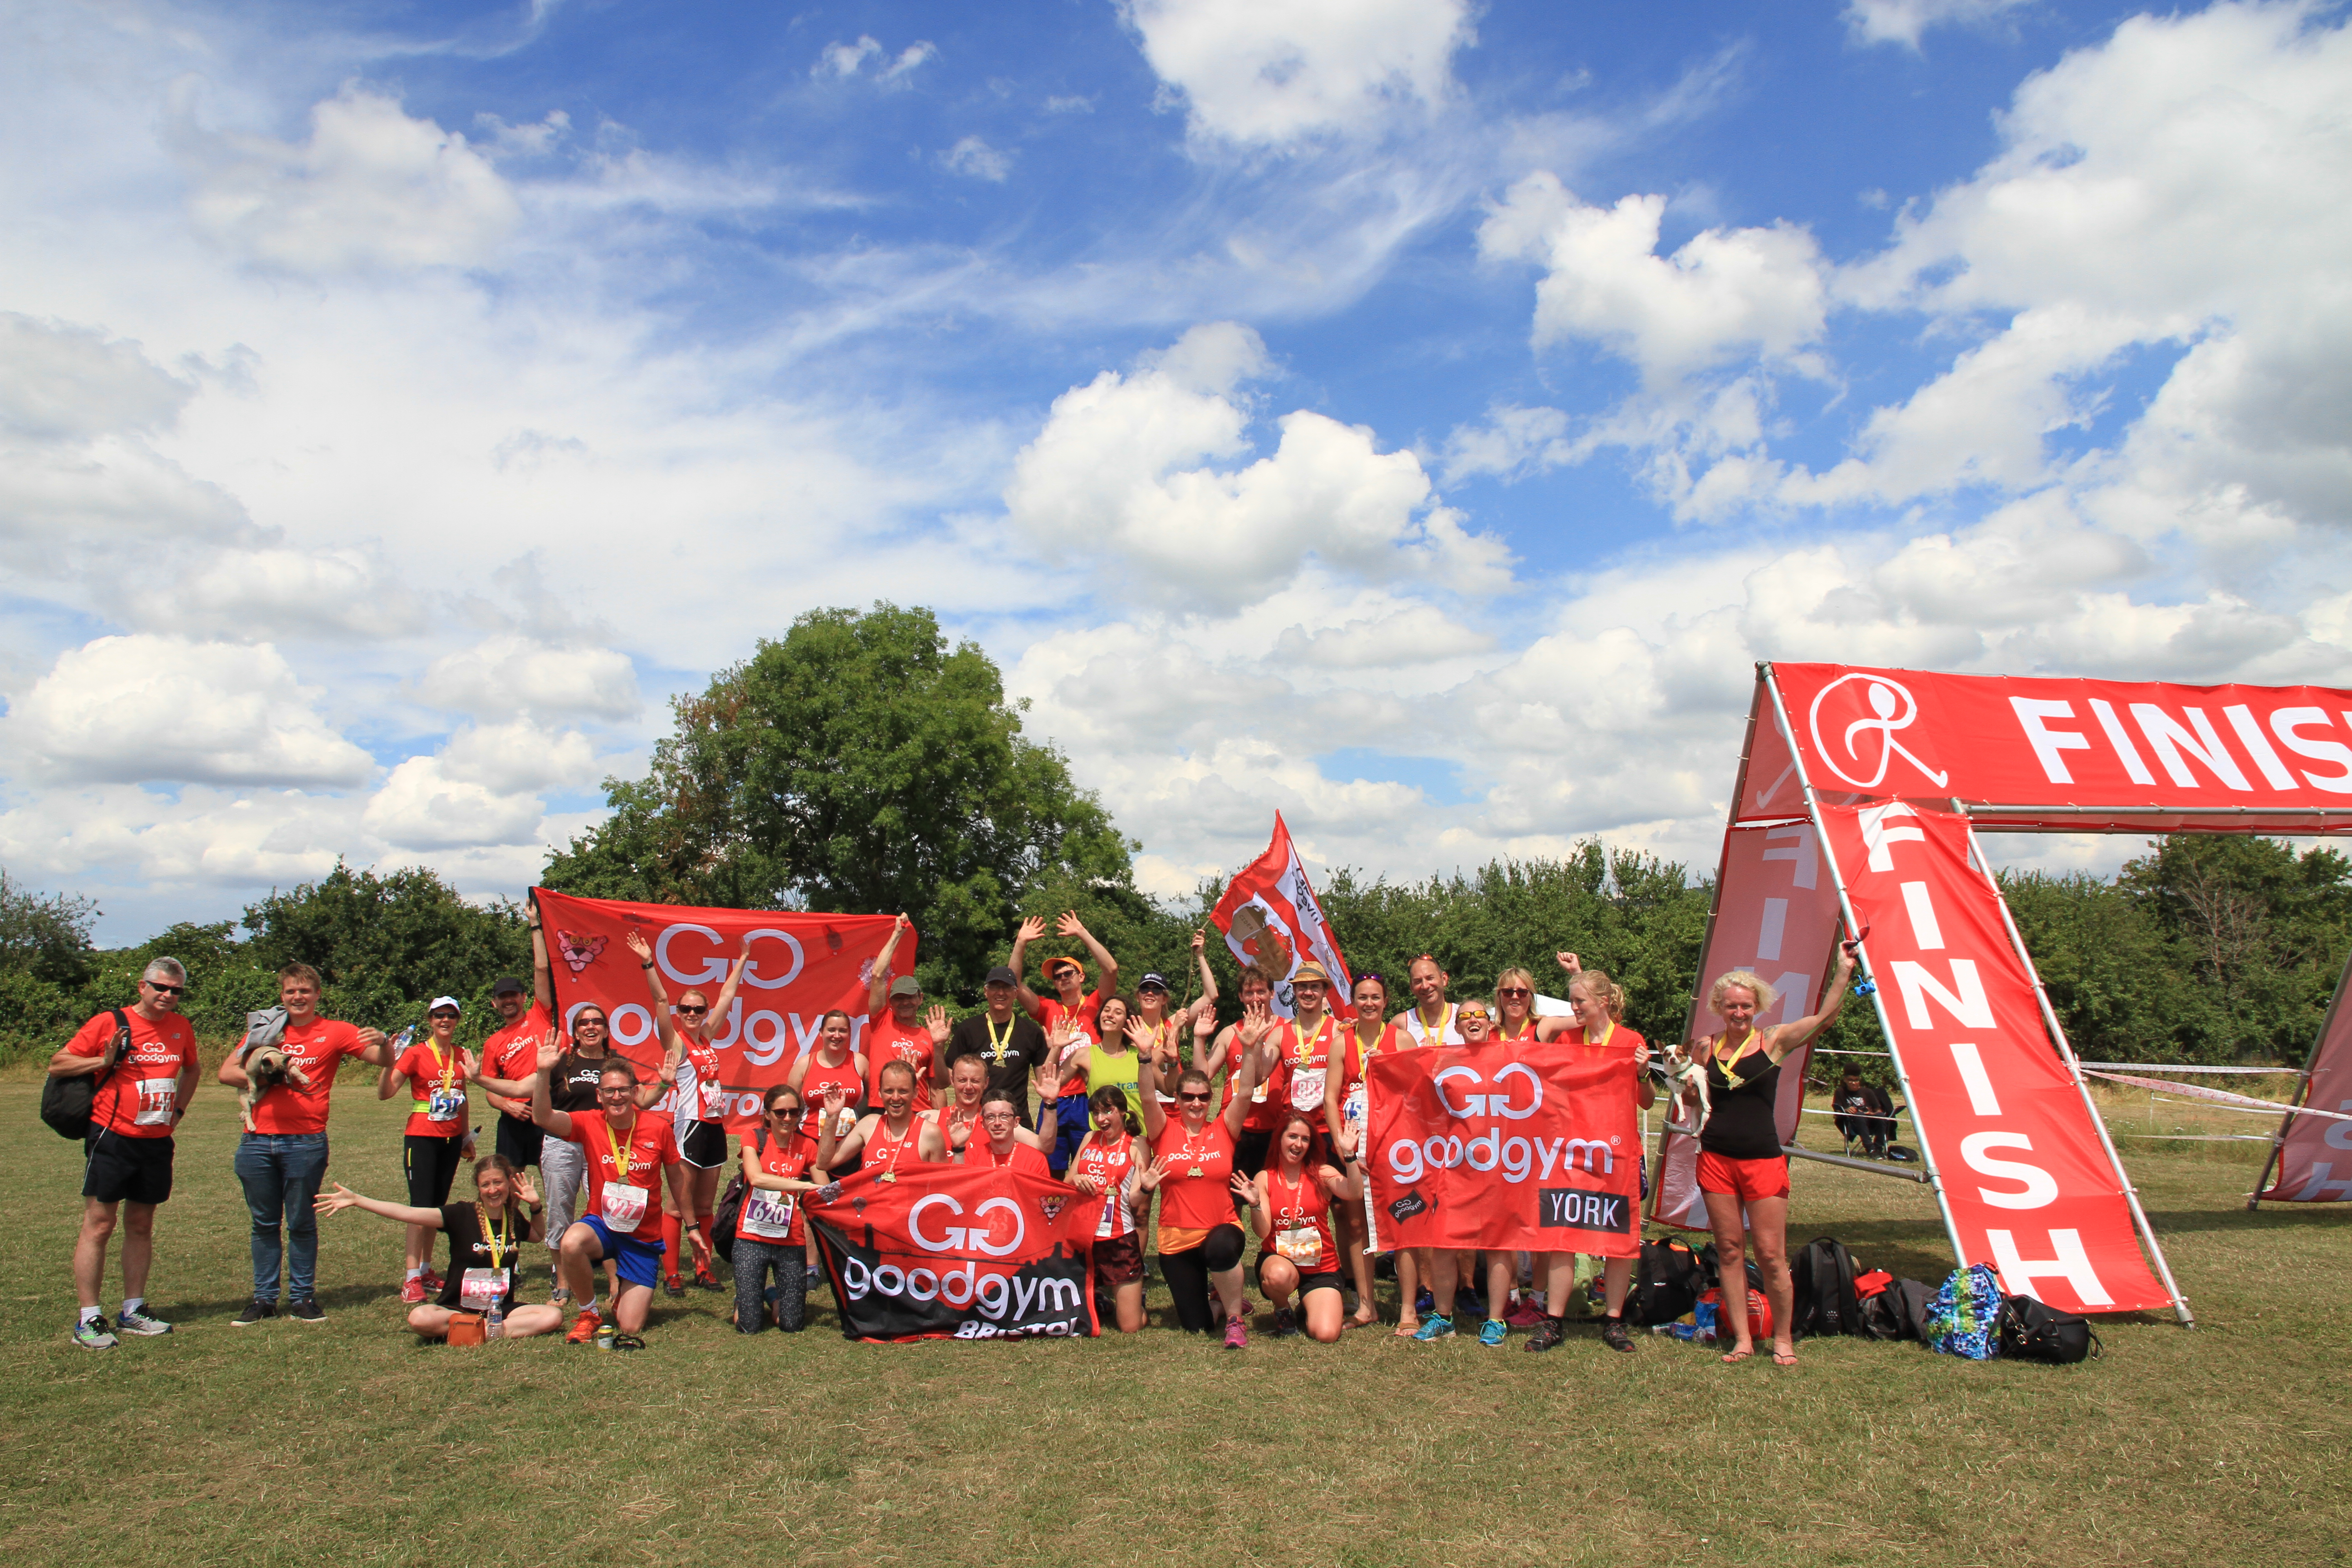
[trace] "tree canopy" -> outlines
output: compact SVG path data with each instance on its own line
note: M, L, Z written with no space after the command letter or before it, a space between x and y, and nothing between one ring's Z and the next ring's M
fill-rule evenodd
M751 658L717 675L703 693L674 701L675 732L658 743L645 778L605 781L612 816L549 859L544 884L582 895L730 907L909 914L922 935L920 972L932 991L970 991L1002 953L1025 896L1052 882L1132 892L1132 849L1093 794L1076 787L1061 753L1022 734L1021 705L1006 700L999 669L975 643L949 644L930 612L878 603L868 612L828 608L802 615L781 640L761 639Z

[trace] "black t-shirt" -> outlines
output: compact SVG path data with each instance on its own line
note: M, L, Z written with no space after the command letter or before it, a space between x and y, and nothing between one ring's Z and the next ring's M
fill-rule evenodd
M441 1208L442 1226L449 1246L449 1264L436 1304L455 1310L462 1305L462 1278L466 1269L504 1267L509 1274L504 1310L513 1310L513 1280L520 1261L520 1253L528 1237L530 1217L520 1203L509 1203L505 1215L489 1214L490 1226L503 1237L499 1250L504 1259L502 1265L494 1265L491 1244L482 1235L481 1212L474 1203L450 1204Z
M987 1066L990 1089L1010 1089L1025 1112L1030 1104L1029 1080L1034 1069L1050 1060L1051 1047L1042 1027L1024 1013L1016 1012L1008 1028L994 1025L984 1011L954 1024L946 1048L946 1059L950 1067L959 1057L977 1054ZM1000 1037L1004 1042L1001 1053L996 1042Z
M591 1058L568 1049L560 1058L551 1078L550 1088L551 1109L570 1113L596 1110L599 1106L597 1090L604 1068L615 1058L609 1053Z
M1777 1127L1777 1089L1780 1068L1759 1049L1748 1052L1733 1065L1737 1084L1727 1080L1720 1062L1710 1058L1706 1068L1710 1110L1699 1139L1702 1151L1734 1159L1772 1159L1784 1155Z
M1884 1091L1874 1086L1864 1084L1849 1090L1842 1083L1833 1094L1832 1108L1838 1114L1849 1116L1885 1116L1891 1113L1891 1102Z

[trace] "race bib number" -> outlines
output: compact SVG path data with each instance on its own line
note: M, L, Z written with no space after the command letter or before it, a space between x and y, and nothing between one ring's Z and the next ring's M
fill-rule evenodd
M1297 1068L1293 1070L1290 1087L1290 1104L1292 1109L1310 1112L1318 1110L1324 1104L1328 1069L1320 1068Z
M1262 1104L1267 1100L1270 1084L1262 1080L1254 1089L1251 1097L1252 1104Z
M141 1126L168 1125L172 1122L178 1081L173 1078L139 1079L136 1084L137 1106L133 1124Z
M1361 1126L1367 1113L1367 1093L1364 1086L1360 1081L1349 1087L1343 1099L1342 1114L1344 1123Z
M603 1216L608 1227L617 1233L633 1233L644 1220L650 1194L647 1187L609 1183L603 1189Z
M859 1119L855 1109L845 1105L837 1114L835 1135L837 1140L844 1140L854 1131Z
M708 1078L698 1078L697 1084L699 1110L697 1119L705 1121L716 1121L721 1120L721 1089L718 1083Z
M747 1192L738 1222L739 1233L780 1241L789 1238L796 1205L794 1194L752 1189Z
M435 1089L428 1097L426 1113L429 1119L436 1121L447 1121L458 1120L464 1115L466 1098L464 1091L452 1088L447 1089Z
M509 1273L505 1268L469 1268L463 1271L460 1281L460 1306L467 1311L484 1311L496 1302L503 1300L509 1292Z
M1320 1232L1310 1226L1279 1230L1276 1233L1276 1248L1279 1255L1291 1262L1302 1271L1310 1271L1319 1268L1322 1258Z

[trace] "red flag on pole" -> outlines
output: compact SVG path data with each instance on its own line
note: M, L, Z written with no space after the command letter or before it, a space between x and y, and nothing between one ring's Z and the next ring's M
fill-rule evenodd
M1352 977L1278 812L1267 851L1234 877L1211 915L1239 963L1255 964L1275 982L1275 1009L1284 1016L1292 1014L1289 980L1302 962L1316 961L1328 973L1335 1011L1344 1011L1353 988Z

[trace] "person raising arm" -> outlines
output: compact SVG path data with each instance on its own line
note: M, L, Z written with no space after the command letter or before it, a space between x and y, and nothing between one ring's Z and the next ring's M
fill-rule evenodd
M1090 933L1074 911L1065 911L1056 921L1057 935L1080 941L1097 963L1099 981L1096 990L1087 991L1084 966L1073 957L1045 959L1042 973L1055 995L1042 998L1023 981L1017 990L1024 1010L1053 1037L1063 1037L1054 1068L1059 1079L1055 1142L1046 1152L1054 1173L1058 1177L1066 1168L1069 1154L1085 1134L1088 1121L1086 1047L1100 1039L1098 1014L1105 999L1115 994L1118 967L1114 958ZM1008 964L1016 976L1022 974L1027 944L1044 935L1044 920L1031 916L1018 927ZM1066 1018L1084 1039L1071 1040L1056 1026Z
M1255 1089L1266 1068L1259 1047L1273 1026L1271 1012L1262 1004L1245 1011L1232 1046L1239 1056L1239 1089L1213 1120L1210 1112L1213 1093L1209 1074L1197 1067L1184 1070L1176 1080L1176 1115L1167 1116L1157 1099L1157 1066L1145 1063L1141 1096L1144 1131L1162 1174L1157 1185L1162 1199L1157 1239L1161 1273L1171 1288L1179 1326L1184 1332L1209 1333L1213 1323L1208 1294L1213 1283L1225 1317L1225 1348L1241 1349L1246 1343L1241 1262L1245 1242L1233 1206L1236 1192L1247 1192L1248 1183L1235 1180L1234 1151Z
M866 1097L869 1105L882 1102L881 1074L891 1061L903 1061L915 1074L914 1109L919 1113L932 1109L936 1100L935 1090L945 1083L945 1062L939 1055L938 1039L926 1026L923 987L912 973L894 975L891 965L901 938L913 933L908 916L899 914L881 952L875 958L866 997L866 1027L862 1040L870 1069Z
M625 939L640 961L666 1050L661 1076L670 1086L659 1106L675 1125L681 1156L689 1170L688 1189L693 1206L683 1215L666 1205L662 1225L666 1266L664 1287L673 1297L684 1295L680 1240L690 1237L696 1285L713 1291L721 1288L712 1268L711 1217L720 1173L727 1161L724 1093L715 1040L734 1004L749 963L751 940L747 934L715 1001L696 985L682 992L674 1006L669 1002L653 951L640 931L632 928Z
M540 1164L544 1132L530 1118L529 1082L534 1073L538 1048L553 1022L550 1010L554 995L548 948L536 901L526 904L532 955L532 980L528 991L520 979L510 975L499 977L491 987L491 1005L500 1023L484 1041L479 1055L479 1077L475 1081L483 1087L485 1099L499 1114L494 1148L520 1170ZM521 1086L516 1094L500 1093L488 1088L493 1079Z
M543 1219L541 1196L504 1154L493 1153L477 1163L473 1175L478 1193L476 1202L432 1206L403 1205L363 1196L340 1184L315 1201L316 1213L322 1217L353 1207L429 1235L438 1229L448 1237L451 1267L435 1302L413 1305L406 1321L413 1331L425 1339L445 1339L457 1311L488 1313L495 1301L501 1315L500 1337L526 1339L560 1328L562 1310L551 1305L521 1305L515 1299L520 1254L526 1240L540 1240Z
M378 1099L390 1100L405 1085L414 1085L403 1143L403 1160L409 1206L422 1212L436 1212L446 1204L459 1163L471 1153L465 1085L479 1076L478 1059L457 1047L454 1037L462 1010L456 997L445 994L433 999L427 1010L427 1039L412 1045L380 1070ZM430 1271L433 1226L412 1225L406 1237L402 1301L415 1306L443 1289L445 1281Z

